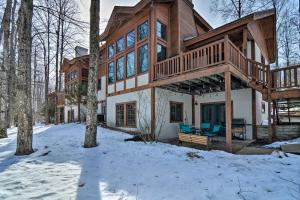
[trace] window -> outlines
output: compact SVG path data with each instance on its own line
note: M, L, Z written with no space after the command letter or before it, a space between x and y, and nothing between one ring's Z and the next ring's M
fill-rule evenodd
M98 90L101 90L102 85L100 84L102 84L101 79L102 78L98 79L98 87L97 85Z
M202 123L220 124L224 124L226 115L225 112L225 103L221 102L223 103L219 103L203 104L201 106L201 119Z
M138 71L139 73L143 73L147 71L148 71L148 46L147 44L142 46L138 49Z
M109 59L113 57L114 55L114 45L113 44L109 46L108 47L108 57Z
M126 126L136 126L136 104L134 103L128 103L130 104L126 104Z
M172 122L174 123L183 122L183 103L174 102L170 102L170 120L171 124Z
M134 51L132 52L127 54L127 59L126 68L127 78L134 76L135 72L135 55Z
M167 57L167 52L166 47L163 46L159 44L157 44L157 62L159 62L166 59Z
M116 126L121 127L135 127L136 125L136 103L134 102L132 103L130 103L116 104Z
M123 80L124 78L124 57L122 57L118 59L117 62L117 70L116 68L117 72L117 81Z
M261 104L262 108L261 109L262 113L265 113L266 111L266 107L265 102L262 102Z
M135 31L132 31L128 33L126 39L126 46L127 48L133 46L135 43Z
M116 52L118 53L124 50L124 38L123 37L119 39L116 44Z
M148 37L148 21L147 21L142 24L138 26L138 39L139 41L144 39L144 38Z
M166 25L163 24L159 21L157 21L156 26L156 31L157 37L158 37L164 40L167 40L167 29Z
M109 84L114 83L114 62L111 62L108 67L108 82Z
M117 104L116 107L116 125L117 127L121 127L124 126L124 104Z
M88 69L82 69L82 77L88 78ZM77 76L77 71L75 76L76 78Z

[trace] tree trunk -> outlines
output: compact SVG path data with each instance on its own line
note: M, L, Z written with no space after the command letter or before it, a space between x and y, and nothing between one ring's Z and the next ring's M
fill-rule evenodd
M8 124L7 120L8 112L7 114L8 96L8 74L10 62L10 54L9 50L10 50L9 46L10 38L10 26L11 18L12 0L7 0L2 24L3 26L3 64L0 75L1 82L0 99L0 138L7 137L7 128Z
M19 46L18 51L19 60L18 73L17 92L18 118L18 125L17 144L16 155L27 155L33 153L32 142L32 134L33 130L32 125L32 115L31 92L31 47L32 43L31 38L32 20L33 10L33 0L22 0L20 7L18 23L18 42Z
M98 38L99 34L99 22L100 4L100 0L91 0L90 13L90 46L89 69L88 83L87 104L87 118L86 123L87 123L85 136L84 147L89 148L97 146L97 91L99 58L99 42Z
M81 122L81 112L80 114L81 106L81 95L79 94L77 101L78 115L78 119L77 120L80 124Z
M11 24L10 43L10 59L8 75L8 99L7 114L7 118L8 126L12 125L13 123L12 124L14 117L13 104L15 97L16 93L15 92L16 72L15 71L15 50L16 52L15 45L15 12L17 4L17 0L14 0L12 9L11 18Z
M50 6L48 0L47 1L47 65L45 69L45 120L46 124L48 124L50 123L49 110L48 96L49 90L49 78L50 60Z

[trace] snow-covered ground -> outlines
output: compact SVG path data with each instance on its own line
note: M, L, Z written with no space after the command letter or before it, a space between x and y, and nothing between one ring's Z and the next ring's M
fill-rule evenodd
M282 141L275 142L271 144L265 145L266 148L279 148L283 145L290 144L300 144L300 137L292 140Z
M69 124L54 126L39 126L34 128L34 147L38 150L30 156L18 157L14 156L16 135L16 129L9 130L9 138L0 140L0 199L46 199L121 200L129 199L150 200L185 200L220 199L225 200L242 199L267 200L300 199L300 156L287 154L287 157L276 154L261 156L248 156L234 155L219 151L212 151L208 152L165 144L148 144L133 142L124 142L128 135L114 131L98 128L98 134L99 146L90 150L82 148L85 126L78 124Z

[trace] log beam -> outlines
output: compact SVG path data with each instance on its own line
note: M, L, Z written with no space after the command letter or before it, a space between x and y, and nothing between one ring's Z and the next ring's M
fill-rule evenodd
M225 105L226 111L225 109L226 115L226 145L227 151L232 152L232 111L231 94L231 73L228 71L226 71L225 74Z

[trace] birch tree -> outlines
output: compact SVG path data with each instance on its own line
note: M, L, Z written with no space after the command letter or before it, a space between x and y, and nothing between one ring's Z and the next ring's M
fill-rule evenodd
M10 34L11 11L12 9L12 0L7 0L2 22L3 34L3 63L0 75L1 80L0 85L1 83L0 98L0 138L7 137L7 125L8 127L7 118L7 110L8 92L7 88L8 80L8 73L10 62L9 48Z
M87 121L84 145L85 148L89 148L97 146L97 89L98 70L99 62L99 43L98 38L99 34L99 30L100 0L91 0L90 13L90 54L88 82L87 106Z
M33 4L33 0L22 0L19 11L18 24L18 42L19 46L18 51L18 57L19 61L17 77L17 94L18 116L18 127L17 142L16 155L27 155L33 153L32 142L32 131L33 133L32 124L32 112L31 89L31 32L32 26Z

